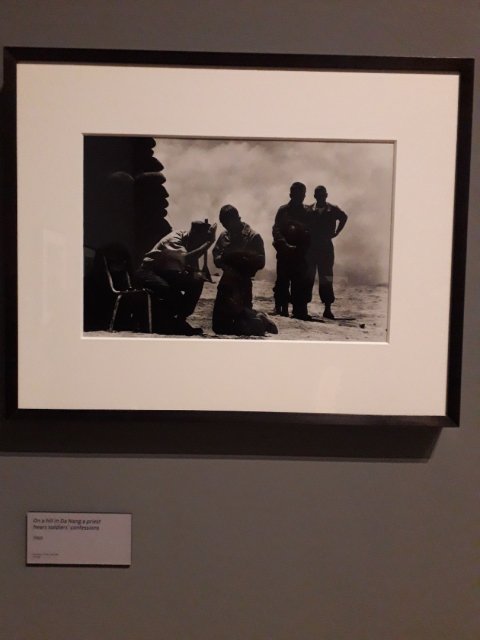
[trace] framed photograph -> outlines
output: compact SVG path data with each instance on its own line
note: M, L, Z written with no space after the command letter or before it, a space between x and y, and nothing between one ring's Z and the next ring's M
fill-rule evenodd
M441 428L459 423L461 362L473 77L473 60L294 55L111 51L6 48L5 54L4 129L6 178L9 324L9 416L70 420L79 415L122 422L141 418L158 439L166 419L184 427L175 450L187 451L190 423L201 443L198 424L228 432L231 422L281 425L282 438L295 440L295 425L326 426ZM242 450L242 428L236 431L231 451Z

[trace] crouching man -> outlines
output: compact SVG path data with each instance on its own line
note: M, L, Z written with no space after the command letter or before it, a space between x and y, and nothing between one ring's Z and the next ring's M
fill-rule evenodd
M278 330L275 324L266 314L253 310L252 281L257 271L265 267L265 253L263 239L250 226L242 221L236 208L231 205L225 205L220 210L219 219L225 230L219 237L213 249L214 264L223 270L223 274L219 282L213 312L212 327L215 334L246 336L264 336L266 332L277 334Z
M144 257L141 265L136 274L137 283L152 293L158 309L154 330L158 333L182 335L202 335L203 329L190 326L187 319L194 311L202 292L205 279L199 268L199 259L215 241L216 225L209 226L208 222L193 221L189 231L173 231L161 239Z

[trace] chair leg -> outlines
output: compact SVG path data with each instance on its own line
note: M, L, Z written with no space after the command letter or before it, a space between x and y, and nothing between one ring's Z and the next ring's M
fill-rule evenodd
M117 296L114 307L109 329L110 332L113 332L116 318L121 298L122 298L122 294L121 293L117 295Z

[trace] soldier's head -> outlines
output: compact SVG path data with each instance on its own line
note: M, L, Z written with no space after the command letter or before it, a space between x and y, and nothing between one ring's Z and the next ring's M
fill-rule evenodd
M230 233L234 233L242 229L242 224L240 216L238 211L233 205L228 204L221 207L219 215L219 219L224 228Z
M322 185L320 185L315 188L314 195L316 201L319 205L323 206L326 202L328 195L326 187Z
M306 187L303 183L299 182L294 182L290 188L290 198L293 203L298 204L302 204L305 198L306 194Z
M210 227L208 221L194 220L196 221L192 221L190 229L188 236L188 251L199 247L207 241L209 237Z

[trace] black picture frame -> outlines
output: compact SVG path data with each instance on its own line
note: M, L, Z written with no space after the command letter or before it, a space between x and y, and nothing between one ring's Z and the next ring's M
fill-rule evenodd
M5 80L2 95L2 142L4 161L5 247L6 319L6 406L0 434L1 450L10 452L90 453L101 454L141 454L321 457L423 458L428 456L441 428L460 425L460 409L463 322L474 63L472 59L229 53L211 53L32 48L7 47L4 53ZM210 68L369 71L458 74L459 80L459 102L457 132L456 171L448 359L447 403L445 416L318 414L206 411L94 410L19 409L17 387L18 378L17 257L16 94L17 65L24 62L90 65L101 64L135 66L180 66Z

